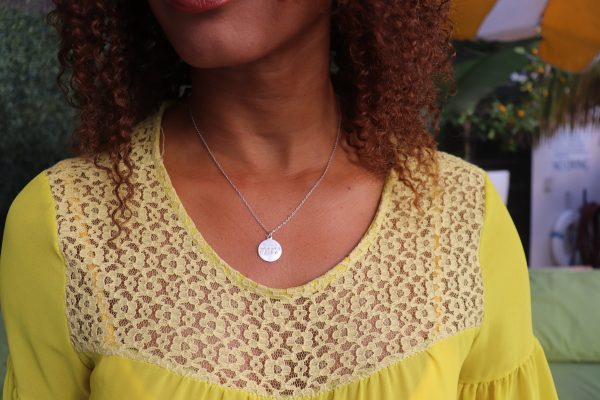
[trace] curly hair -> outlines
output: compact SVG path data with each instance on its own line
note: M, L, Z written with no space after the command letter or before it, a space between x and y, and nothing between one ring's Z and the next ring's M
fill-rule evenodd
M343 118L343 131L352 147L356 149L362 166L377 174L383 174L391 168L396 168L399 178L414 191L417 206L420 189L427 182L410 171L409 160L416 160L417 167L426 171L425 177L435 176L434 154L437 147L436 137L439 129L440 105L439 82L452 82L451 63L453 57L447 16L449 9L448 0L414 0L394 1L372 0L333 0L331 19L331 78L334 89L341 99ZM60 69L57 82L70 105L79 110L79 120L73 136L71 151L81 156L93 157L95 166L106 170L112 178L118 205L110 214L119 234L130 215L127 204L133 195L134 186L130 181L134 166L129 158L131 147L130 138L134 125L154 110L162 100L181 97L180 88L190 84L190 68L176 53L155 18L146 0L111 1L101 0L79 2L63 0L53 0L55 8L47 15L48 22L57 29L60 39L58 58ZM109 166L98 162L100 153L108 154Z

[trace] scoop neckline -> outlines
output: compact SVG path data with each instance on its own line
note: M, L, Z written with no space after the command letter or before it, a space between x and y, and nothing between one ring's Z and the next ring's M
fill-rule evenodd
M375 213L367 229L357 243L343 259L322 274L300 285L286 288L275 288L260 283L243 274L223 259L205 239L185 208L173 185L162 159L160 148L160 137L163 113L175 100L166 100L161 103L152 125L151 152L152 162L156 170L163 189L172 209L176 212L179 221L193 240L197 250L215 266L236 285L243 289L252 291L260 295L275 298L290 298L309 295L325 288L345 272L350 270L373 243L377 235L381 231L386 211L389 207L391 186L396 172L392 167L387 173Z

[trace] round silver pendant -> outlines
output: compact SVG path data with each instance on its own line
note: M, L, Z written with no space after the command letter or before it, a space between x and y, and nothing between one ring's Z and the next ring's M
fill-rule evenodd
M268 262L273 262L279 259L282 253L282 248L280 244L275 240L271 238L267 238L260 243L258 247L258 253L261 259Z

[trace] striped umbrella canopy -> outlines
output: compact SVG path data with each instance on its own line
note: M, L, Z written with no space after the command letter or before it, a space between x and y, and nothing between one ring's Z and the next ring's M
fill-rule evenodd
M478 39L493 41L512 41L541 36L539 54L542 59L558 68L571 72L580 72L590 67L600 54L600 0L452 0L451 19L454 25L454 38L459 40Z

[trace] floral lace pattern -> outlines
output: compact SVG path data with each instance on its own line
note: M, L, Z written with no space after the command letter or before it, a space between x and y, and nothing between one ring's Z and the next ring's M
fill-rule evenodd
M133 134L134 183L137 195L131 205L130 234L119 236L114 246L106 242L114 230L108 213L115 201L109 176L90 161L79 157L63 160L46 170L56 207L60 246L67 264L66 309L72 343L78 351L121 356L153 363L180 374L219 385L251 391L260 395L297 396L313 394L363 378L467 328L479 326L483 315L483 285L479 265L479 239L484 213L484 171L444 152L438 152L440 185L427 199L423 215L412 206L410 190L389 174L375 219L357 247L341 263L308 284L289 289L272 289L253 283L226 265L202 239L176 197L156 151L164 103L161 109L138 124Z

